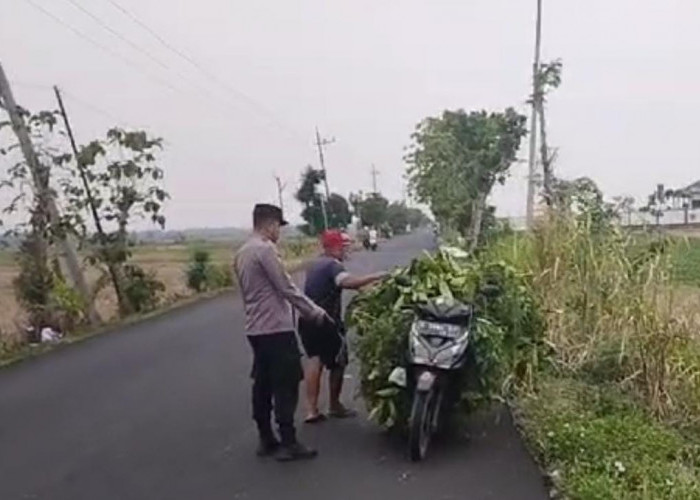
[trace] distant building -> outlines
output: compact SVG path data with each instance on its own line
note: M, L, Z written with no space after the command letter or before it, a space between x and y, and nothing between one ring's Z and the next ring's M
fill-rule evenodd
M700 181L696 181L696 182L680 190L684 197L687 201L688 206L691 210L694 209L700 209Z

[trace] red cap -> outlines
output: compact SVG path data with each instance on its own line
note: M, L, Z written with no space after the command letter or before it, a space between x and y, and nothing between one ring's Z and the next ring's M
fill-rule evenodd
M321 237L321 241L322 245L325 249L334 249L343 248L345 244L345 241L341 232L337 230L327 230L322 233Z

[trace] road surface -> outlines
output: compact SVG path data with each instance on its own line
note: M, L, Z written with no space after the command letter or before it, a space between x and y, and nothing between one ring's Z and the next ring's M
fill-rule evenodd
M255 457L256 434L250 417L249 388L250 353L241 331L243 316L240 298L228 295L95 338L0 371L0 500L31 499L72 500L329 500L379 499L386 500L511 499L524 500L548 498L539 473L523 446L507 415L491 416L471 424L472 439L435 445L427 462L413 465L406 459L404 445L391 440L363 418L347 421L331 421L315 426L301 426L301 438L320 449L320 457L314 462L283 464ZM352 270L364 272L404 264L431 243L428 234L417 234L389 241L376 253L356 253L349 265ZM347 393L351 398L355 379L350 378Z

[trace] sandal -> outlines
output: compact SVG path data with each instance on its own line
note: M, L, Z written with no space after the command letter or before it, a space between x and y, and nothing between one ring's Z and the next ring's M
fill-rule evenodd
M326 420L327 420L327 418L325 414L319 413L318 415L308 417L303 421L307 424L313 424L320 423Z
M343 407L335 410L331 410L328 415L332 418L340 419L355 418L359 413L355 410Z

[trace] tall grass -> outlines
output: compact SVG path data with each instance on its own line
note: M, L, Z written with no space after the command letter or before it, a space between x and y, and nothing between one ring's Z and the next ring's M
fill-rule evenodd
M530 276L530 283L540 303L546 327L546 342L550 350L550 369L563 375L587 379L602 384L612 384L639 400L656 417L700 429L700 342L695 333L698 326L691 311L684 310L675 304L677 292L672 281L672 249L668 248L669 243L656 240L638 240L592 214L551 214L532 234L512 236L496 243L488 250Z

